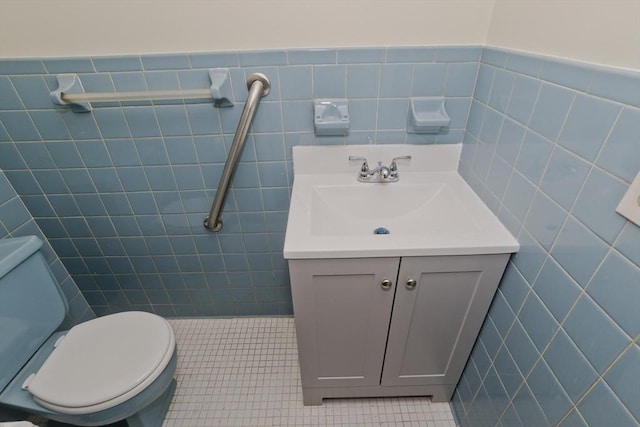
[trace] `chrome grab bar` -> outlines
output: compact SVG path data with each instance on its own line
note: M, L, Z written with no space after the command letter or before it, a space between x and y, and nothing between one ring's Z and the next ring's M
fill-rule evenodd
M270 81L263 73L254 73L249 76L247 80L247 86L249 91L248 97L240 118L232 144L220 180L210 212L208 216L204 221L204 226L208 231L217 232L222 228L223 221L219 218L230 181L242 149L259 101L261 97L266 96L270 90Z

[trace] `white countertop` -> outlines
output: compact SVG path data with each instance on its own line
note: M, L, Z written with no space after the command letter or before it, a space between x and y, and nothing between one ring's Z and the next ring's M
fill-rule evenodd
M283 254L286 259L459 255L508 253L518 251L518 243L456 171L462 145L389 145L294 147L294 182ZM398 161L399 181L392 183L362 183L357 181L357 174L361 163L347 160L350 155L367 157L371 169L380 161L387 166L395 156L412 155L412 161ZM389 230L389 234L373 234L374 228L383 227Z

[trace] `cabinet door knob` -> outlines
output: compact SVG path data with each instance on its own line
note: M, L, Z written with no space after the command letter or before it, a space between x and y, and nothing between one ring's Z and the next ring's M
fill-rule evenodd
M392 284L392 282L388 279L386 279L381 282L381 286L383 290L387 290L391 288Z
M413 279L408 279L406 283L406 287L411 290L415 288L417 284L417 282L416 280L412 278Z

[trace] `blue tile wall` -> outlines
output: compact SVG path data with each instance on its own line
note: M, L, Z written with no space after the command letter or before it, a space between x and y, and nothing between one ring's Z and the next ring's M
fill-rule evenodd
M152 311L165 316L204 316L292 314L287 267L282 252L292 179L291 146L305 144L337 144L372 143L461 143L464 136L482 49L478 46L453 47L415 47L322 49L31 60L0 60L0 166L21 196L26 197L34 216L98 315L131 309ZM97 104L91 114L78 114L51 104L47 92L55 87L55 73L77 72L86 91L120 91L205 88L210 85L207 70L211 67L230 67L235 107L216 110L210 102L130 102ZM247 93L246 75L258 71L267 74L272 84L271 93L261 101L223 209L224 229L215 235L206 231L201 224L209 210ZM449 132L437 135L406 135L407 110L410 96L444 96L453 123ZM314 137L312 119L313 98L348 97L353 129L347 137Z
M640 74L498 49L484 48L465 138L459 172L520 241L521 250L510 262L451 404L461 426L506 426L591 425L637 426L640 420L640 348L638 344L640 333L640 228L614 212L616 206L640 166Z
M96 316L65 267L36 222L29 211L38 210L36 199L33 206L30 199L23 203L23 199L18 195L4 173L0 169L0 239L31 235L35 235L44 240L42 252L52 271L59 283L69 303L69 310L62 327L67 328Z

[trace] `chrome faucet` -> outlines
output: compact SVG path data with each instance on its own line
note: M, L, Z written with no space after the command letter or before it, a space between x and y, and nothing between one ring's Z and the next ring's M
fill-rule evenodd
M378 183L395 182L399 180L398 170L396 161L403 159L410 160L412 156L402 156L394 157L388 167L383 165L381 161L378 161L378 166L373 169L370 169L366 158L359 156L349 156L349 161L362 161L362 163L357 177L358 181L366 183Z

